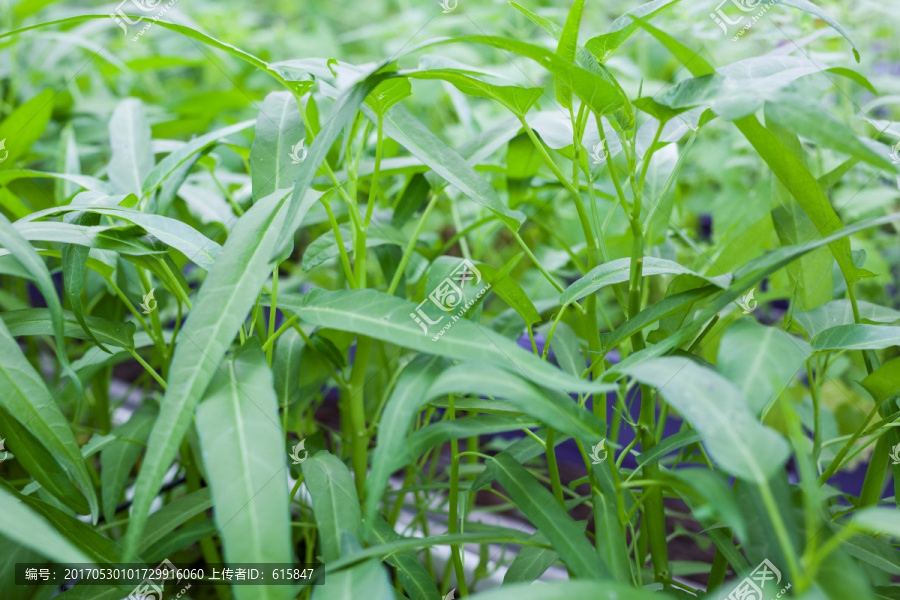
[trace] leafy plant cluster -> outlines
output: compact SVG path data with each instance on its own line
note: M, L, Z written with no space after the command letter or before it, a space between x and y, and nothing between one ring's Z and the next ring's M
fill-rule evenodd
M760 563L775 567L764 593L814 600L899 598L900 344L897 83L884 40L896 37L896 14L851 15L856 35L811 1L784 0L739 35L722 37L709 7L664 0L618 9L578 0L564 9L531 4L310 3L310 7L182 0L156 19L153 2L121 3L122 13L24 0L4 4L0 51L0 153L0 438L4 439L0 489L0 587L3 599L119 599L132 587L110 583L16 585L16 563L321 563L322 586L192 586L182 598L289 599L409 598L558 599L728 598Z

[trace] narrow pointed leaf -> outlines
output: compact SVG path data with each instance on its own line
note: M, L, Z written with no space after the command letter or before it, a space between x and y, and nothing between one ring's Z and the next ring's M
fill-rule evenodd
M813 349L817 351L842 350L882 349L900 345L900 326L853 324L834 327L823 331L814 337L811 341Z
M195 407L269 276L273 261L292 238L317 195L307 192L315 172L341 130L353 117L366 95L383 77L374 74L356 85L336 104L334 116L320 132L310 149L290 199L286 201L287 191L279 191L259 201L239 219L201 287L190 315L176 345L166 393L160 415L149 439L147 453L135 487L135 498L131 520L125 539L126 559L132 556L142 535L151 504L189 426Z
M588 542L581 527L569 516L547 489L542 486L525 468L508 455L500 454L488 460L488 467L518 508L538 530L542 532L556 550L565 564L577 577L587 579L605 579L611 576L595 550Z
M93 563L92 558L86 553L59 533L54 525L23 503L16 492L4 486L0 486L0 504L3 508L3 519L0 519L0 534L32 550L49 559L59 563Z
M574 63L577 46L577 42L584 4L584 0L574 0L569 12L558 42L556 54L559 58L569 63ZM556 98L563 108L572 108L572 89L564 80L557 80Z
M560 297L560 303L566 305L579 300L607 286L629 281L631 258L622 258L605 263L593 269L567 288ZM688 274L700 277L721 288L727 288L730 282L730 276L707 277L693 271L673 261L652 257L643 257L643 276L677 274Z
M86 465L69 424L41 377L29 363L5 325L0 320L0 389L5 390L0 399L3 409L52 453L54 459L60 463L78 483L81 492L88 501L92 515L96 518L99 513L99 504L93 484ZM37 478L40 473L33 473Z
M350 472L340 459L324 451L320 452L302 462L302 469L310 495L318 527L322 556L326 563L338 560L342 553L342 541L345 535L351 535L357 540L362 539L362 517L354 483Z
M346 290L336 291L313 290L298 296L279 295L278 306L299 316L301 320L318 326L352 332L431 354L459 360L478 360L524 375L538 385L572 391L597 391L603 389L603 385L581 380L563 372L532 354L523 350L511 341L471 321L461 318L435 342L433 338L437 329L426 334L410 316L417 309L414 303L374 290ZM449 321L449 317L444 317L441 327Z
M276 190L288 188L299 173L302 162L298 161L302 156L299 152L294 154L292 149L306 137L305 129L295 97L289 92L271 92L263 101L256 122L256 133L250 153L250 159L253 194L255 198L263 198Z
M763 484L777 472L789 457L790 449L786 441L774 431L760 424L749 408L742 394L733 384L716 373L686 358L672 357L647 360L625 370L625 373L645 384L655 387L663 398L677 410L700 434L712 459L731 475ZM735 440L753 440L753 444L735 443Z
M127 98L118 104L109 123L109 131L112 154L109 167L109 176L115 192L141 195L142 184L154 165L153 155L151 151L151 133L142 101L134 98Z
M232 359L228 359L216 373L197 411L196 420L207 478L212 489L215 521L222 541L225 560L230 563L289 563L293 561L285 456L272 378L264 353L256 340L252 338ZM291 600L295 595L290 587L261 585L235 586L231 589L238 600Z
M93 335L86 331L72 312L62 311L64 322L64 336L70 338L99 340L104 343L123 348L134 348L134 342L135 324L131 322L111 321L98 317L83 317L84 323L92 331ZM50 336L54 335L50 310L43 308L30 308L0 313L0 317L13 337L46 335Z

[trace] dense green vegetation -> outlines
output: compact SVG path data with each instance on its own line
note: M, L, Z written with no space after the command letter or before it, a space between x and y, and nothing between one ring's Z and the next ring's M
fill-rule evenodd
M21 582L26 563L205 567L224 563L313 564L320 585L201 585L183 580L144 598L316 600L481 598L485 600L707 598L900 599L900 243L900 57L897 7L802 0L640 4L381 0L363 3L127 0L117 6L86 1L0 0L0 598L72 600L140 597L134 582Z

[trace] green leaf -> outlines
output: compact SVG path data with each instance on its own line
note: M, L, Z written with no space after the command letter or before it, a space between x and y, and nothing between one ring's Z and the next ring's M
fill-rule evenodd
M508 261L502 269L498 269L488 264L476 261L475 268L485 283L490 285L490 290L503 300L521 316L527 326L541 321L540 315L527 295L517 282L509 276L509 272L513 269L523 255L519 253ZM458 269L464 267L468 268L471 263L465 264L462 258L447 256L439 256L432 264L427 274L426 295L430 293L447 278L452 278ZM474 286L463 290L464 297L466 301L477 299L477 290Z
M161 185L170 181L169 177L191 164L191 159L201 152L220 140L250 127L255 121L248 120L202 135L187 142L176 150L170 153L153 168L143 181L141 197L146 198Z
M525 373L530 380L539 385L573 391L601 391L605 386L585 381L564 373L532 354L523 350L513 342L468 320L460 318L436 341L423 332L410 315L415 313L416 307L414 303L372 289L329 291L315 289L301 295L278 295L278 307L297 315L302 321L322 327L352 332L423 352L460 360L482 361L511 371ZM434 324L428 333L434 335L438 330ZM444 325L449 321L442 321L439 325Z
M116 107L109 123L110 142L112 154L109 165L109 177L115 192L121 193L141 195L143 182L154 167L154 159L151 149L151 133L142 102L134 98L128 98L121 101Z
M0 521L0 532L6 537L57 563L94 563L93 559L75 544L59 533L55 526L25 504L15 490L3 483L0 487L0 506L2 506L3 517Z
M49 271L40 256L9 221L4 215L0 214L0 244L10 252L13 259L27 272L31 273L31 278L44 297L51 317L56 344L56 356L66 375L70 377L81 395L80 382L71 367L65 348L64 321L62 307ZM92 504L92 514L96 519L98 507ZM8 335L5 326L1 333Z
M301 361L305 345L303 338L293 329L288 329L276 340L272 368L275 392L279 406L286 407L291 404L297 399L299 392Z
M577 577L587 579L605 579L609 577L609 573L596 551L589 544L581 528L566 512L547 489L540 484L526 469L511 457L501 453L491 458L487 463L490 470L518 508L539 531L547 538L562 560ZM549 597L542 594L541 598Z
M291 187L294 180L298 175L307 150L304 145L306 133L296 99L289 91L269 93L261 105L259 115L256 122L256 134L250 152L250 159L253 195L258 200L276 191Z
M385 569L379 560L372 559L336 573L329 573L323 585L315 586L312 595L312 600L358 600L362 598L376 598L388 600L396 597L395 592Z
M674 109L680 109L698 106L707 106L724 119L734 121L753 114L768 101L790 101L790 96L781 91L798 79L813 74L832 70L820 68L805 57L782 55L778 56L764 56L748 58L717 69L713 72L709 65L698 60L698 64L688 66L696 77L681 82L657 99L659 103Z
M802 10L827 23L837 31L849 42L853 49L854 56L857 62L860 62L860 56L856 47L845 28L818 6L808 0L781 0L782 4Z
M366 517L377 514L378 506L390 475L398 468L397 464L411 458L406 442L407 435L417 413L427 402L427 390L446 366L443 360L435 356L419 355L404 368L392 392L385 405L371 462L371 471L365 480Z
M656 322L667 317L678 313L713 294L717 290L716 286L709 285L692 289L669 296L649 306L627 321L612 332L606 333L601 333L601 341L604 348L612 348L638 331L642 330Z
M107 522L114 522L116 507L126 487L129 476L140 455L158 413L149 405L144 405L122 426L116 428L111 432L119 439L101 451L101 482L103 513Z
M900 539L900 512L892 508L868 507L861 510L854 515L850 521L850 523L854 528L875 534L886 535L890 536L896 539Z
M120 557L120 550L118 544L98 532L94 528L75 517L69 511L63 510L46 502L24 495L17 495L18 499L33 511L37 513L42 517L61 535L87 555L91 562L116 563ZM4 480L0 486L9 491L13 490Z
M702 327L720 311L739 297L757 283L805 254L840 240L844 240L852 234L885 224L900 221L900 213L868 220L846 227L824 238L801 245L784 247L779 248L747 263L733 274L734 283L726 290L712 300L696 316L693 321L649 348L634 353L610 369L610 375L604 377L608 380L615 377L626 369L654 357L661 356L677 348L697 335Z
M5 119L0 124L0 140L5 140L5 150L8 154L0 165L0 171L7 170L16 171L15 166L16 159L27 155L28 150L43 134L48 124L53 107L54 91L48 88L18 107Z
M567 288L560 297L560 304L567 305L577 301L607 286L628 281L630 272L631 258L623 258L610 261L594 268ZM700 277L721 288L727 288L730 282L730 276L707 277L699 274L673 261L648 256L643 258L643 276L677 274L688 274Z
M741 392L754 415L758 415L774 402L787 387L813 352L805 341L795 338L778 327L764 326L752 320L744 319L731 324L723 335L718 350L717 365L720 372L734 383Z
M154 247L152 239L142 239L140 230L132 226L85 226L59 222L37 222L17 221L14 228L24 240L42 242L65 243L106 250L124 254L139 256L143 255L160 254L165 251L164 246Z
M803 208L823 237L840 229L841 222L817 181L792 152L770 131L764 128L751 113L753 109L742 111L747 115L736 120L735 124ZM798 57L793 64L788 56L772 62L768 56L754 62L742 61L732 65L724 73L733 77L751 74L756 69L762 69L761 73L771 75L752 80L759 94L775 93L779 85L785 85L797 77L807 73L809 66ZM692 51L667 34L638 19L639 23L676 56L696 78L702 78L684 85L693 87L703 95L715 95L723 90L722 82L714 79L714 70L698 53ZM848 241L840 237L830 246L849 286L861 278L859 270L853 265ZM746 92L747 84L739 82L729 86L730 91ZM674 89L669 91L677 97L680 93Z
M312 85L312 81L290 81L281 76L277 69L261 59L245 51L190 27L160 19L154 21L154 25L170 30L230 54L273 77L278 82L299 95L303 94ZM108 14L92 14L65 18L20 28L0 34L0 39L16 36L27 31L59 25L68 25L96 19L109 19Z
M175 456L179 445L189 426L194 408L254 303L271 270L272 262L287 245L317 196L307 192L315 172L343 127L352 119L367 93L383 78L375 73L352 88L334 106L334 117L324 126L311 147L297 179L290 200L286 201L283 193L277 192L259 201L239 219L200 290L190 315L176 345L162 410L148 442L148 449L136 484L132 517L125 539L126 559L132 556L142 535L148 513L165 473ZM269 232L273 227L278 235Z
M150 516L147 522L147 530L139 548L143 551L152 547L168 536L178 527L184 524L197 515L202 514L214 506L210 488L206 487L190 493L166 504Z
M476 43L491 46L501 50L515 53L538 63L557 78L557 86L560 82L569 87L598 117L613 112L624 105L626 98L623 90L608 73L596 73L561 59L554 53L542 47L511 39L489 36L467 36L469 37L440 38L435 41L424 44L416 49L440 44L455 43Z
M543 88L524 88L516 86L504 86L494 85L481 80L450 69L424 69L418 70L403 71L399 72L406 77L417 79L438 79L448 82L465 94L477 97L492 99L500 103L517 116L524 116L537 102L544 93Z
M500 365L494 366L482 361L461 363L445 369L428 390L428 395L433 398L452 393L503 398L523 413L537 419L558 431L584 440L599 439L605 435L606 425L604 421L590 412L578 407L576 403L564 393L549 388L543 389L536 385L530 371L524 370L517 372L507 372ZM613 388L604 388L607 392Z
M900 575L900 557L892 545L886 540L865 536L855 536L844 542L842 549L852 556L887 573L896 576Z
M576 54L577 42L584 4L584 0L574 0L569 12L558 42L556 54L559 58L569 63L574 63ZM563 81L557 81L556 97L562 108L569 109L572 105L572 89Z
M41 488L53 496L65 506L78 514L87 514L90 508L84 496L72 482L72 477L63 464L48 448L43 441L35 436L12 417L5 407L0 407L0 427L6 439L6 448L15 455L15 460L34 480L22 489L22 493L27 495Z
M824 304L833 298L833 257L827 249L821 248L802 257L786 267L791 286L794 290L794 309L801 311ZM804 243L819 236L814 223L782 183L776 179L772 183L773 205L771 209L771 219L779 240L783 246ZM804 151L799 138L775 123L767 122L768 126L794 155L805 165Z
M765 103L765 115L767 122L771 121L812 141L822 147L834 150L869 163L879 168L894 170L894 167L887 157L876 152L857 137L851 128L816 101L799 91L789 91L785 90Z
M877 369L866 377L860 384L863 387L868 391L873 398L876 404L880 404L887 399L893 396L900 394L900 357L896 357L885 362Z
M406 594L413 600L432 600L441 595L432 577L412 550L404 550L393 553L384 560L396 569L399 580ZM369 517L372 521L371 534L371 541L384 544L401 540L402 536L395 532L381 516L377 514Z
M199 521L194 521L167 535L154 544L143 551L145 559L148 563L157 563L190 546L198 543L205 538L211 538L217 534L217 525L212 518L204 518Z
M841 325L849 325L855 323L851 301L847 299L838 299L808 311L798 312L793 313L793 319L800 324L810 337L814 337L823 331ZM862 322L886 323L895 323L900 321L900 311L863 301L858 301L857 305Z
M515 556L506 573L503 580L504 585L520 582L533 582L539 577L554 563L559 560L559 556L554 550L533 546L523 546ZM550 545L547 539L541 532L536 532L531 538L537 544Z
M54 335L50 311L44 307L34 309L24 309L0 313L0 317L13 337L26 336ZM114 346L125 348L133 348L136 326L133 322L110 321L103 318L90 316L85 318L86 325L97 337L101 342ZM62 311L64 322L64 337L88 340L92 338L78 321L73 313L68 311Z
M92 341L98 345L100 349L108 353L110 352L98 339L85 320L81 298L87 271L87 261L91 250L87 247L65 243L61 248L61 254L63 273L64 292L72 309L73 314L77 322ZM76 223L86 225L97 225L100 217L82 214L76 217Z
M40 224L36 220L73 211L108 216L123 220L138 226L163 243L183 253L185 257L205 270L209 270L221 248L219 244L205 236L191 226L176 219L142 212L130 208L73 204L68 206L50 209L32 214L16 223L17 227L24 227L26 223ZM96 226L97 222L82 224ZM98 227L96 231L105 231Z
M660 12L679 1L680 0L654 0L630 10L619 17L612 23L607 33L592 38L585 43L585 48L594 54L601 62L605 62L611 54L630 38L639 27L639 23L635 22L634 17L650 20Z
M786 441L774 431L760 424L750 410L742 393L729 381L716 373L685 358L669 357L646 360L624 370L626 374L645 384L657 388L661 396L670 404L699 432L710 455L725 471L737 477L763 484L780 469L790 456L790 449ZM754 440L754 445L736 444L734 440Z
M320 265L329 260L336 258L340 253L334 230L328 230L307 246L302 258L301 267L304 271L308 271ZM370 248L386 245L401 245L405 237L388 224L376 224L370 234L366 236L365 247ZM343 243L347 252L352 252L354 247L351 228L347 227L339 227Z
M354 483L350 472L341 460L327 452L321 451L302 462L302 470L310 495L319 533L322 557L325 563L335 561L342 556L342 541L345 535L350 535L357 540L362 539L362 520Z
M625 99L624 92L614 82L564 60L544 48L516 40L487 36L458 37L455 41L478 43L509 51L537 62L557 78L557 86L561 83L571 89L598 117L610 113L623 106Z
M700 468L693 468L668 471L660 474L664 482L683 495L691 496L699 507L692 512L700 519L708 519L716 521L727 527L740 539L746 539L746 532L747 526L728 485L722 475L710 469Z
M465 417L441 421L422 428L412 434L408 441L410 460L417 458L429 450L454 439L494 434L538 427L539 423L533 418L525 416L501 416L480 415L471 417Z
M900 345L900 326L873 325L859 324L836 326L825 330L815 336L811 341L812 348L817 351L868 349L882 349Z
M384 115L393 105L410 96L412 92L412 88L409 80L404 77L397 77L382 82L370 93L365 102L370 106L380 115Z
M224 550L224 559L230 563L292 563L293 557L283 434L278 419L278 411L270 369L258 341L251 339L217 371L197 410L196 421L207 479L212 489L215 519ZM263 599L292 600L295 595L290 587L261 585L235 586L231 589L238 600Z
M454 150L446 145L433 133L419 121L402 105L396 105L384 115L384 133L401 145L476 203L489 209L512 230L516 231L525 219L525 215L504 205L491 185L483 178ZM374 121L374 115L367 106L362 110Z
M615 499L607 494L594 493L592 497L595 528L595 535L598 541L597 550L603 560L610 568L614 580L621 584L630 584L632 574L630 553L626 541L623 525L620 521Z
M701 436L693 431L683 431L667 437L662 440L650 450L645 452L641 452L637 459L638 466L659 462L662 458L673 451L697 442L701 441Z
M26 430L51 452L54 459L60 463L76 481L88 502L95 523L99 512L99 503L87 468L69 424L42 379L26 358L4 324L0 321L0 389L5 390L0 399L0 405ZM50 489L56 489L52 482L37 480ZM39 472L34 472L36 479L41 476Z

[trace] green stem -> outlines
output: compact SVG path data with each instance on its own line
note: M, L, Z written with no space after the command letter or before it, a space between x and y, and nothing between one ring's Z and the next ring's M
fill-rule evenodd
M459 457L458 440L454 437L451 441L451 461L448 516L448 534L453 535L459 531L458 524L459 472ZM452 559L461 596L468 596L464 567L461 555L461 549L458 543L451 546ZM455 417L454 396L449 394L447 417L448 421L453 421Z
M546 440L545 452L552 491L554 496L559 503L561 507L565 509L565 502L559 472L555 451L554 432L549 426L546 433L547 442Z
M424 229L425 224L431 212L436 205L438 197L436 193L431 198L418 222L415 230L406 247L387 292L389 295L393 295L398 287L410 256L414 249L419 237Z
M360 336L357 340L356 350L350 379L348 405L351 425L351 460L355 476L355 480L358 496L362 499L368 464L368 437L366 428L365 409L365 378L371 345L371 338Z
M278 337L283 334L283 332L294 324L298 319L297 315L293 315L282 324L275 332L270 335L262 347L265 352L271 349Z
M273 280L271 296L271 303L269 309L269 321L266 341L264 346L268 346L265 351L268 364L271 368L272 362L272 355L273 347L269 344L269 340L272 339L275 332L275 323L277 311L277 296L279 273L278 265L276 265L273 272Z
M128 348L124 348L160 385L164 391L167 389L167 384L153 368L140 357L134 349Z
M518 232L514 232L514 236L517 242L532 262L550 283L556 288L558 292L562 293L564 289L555 279L543 266L527 245Z
M351 288L358 288L356 277L354 275L337 221L328 201L322 202L327 214L334 233L345 275ZM353 214L352 207L350 213Z

